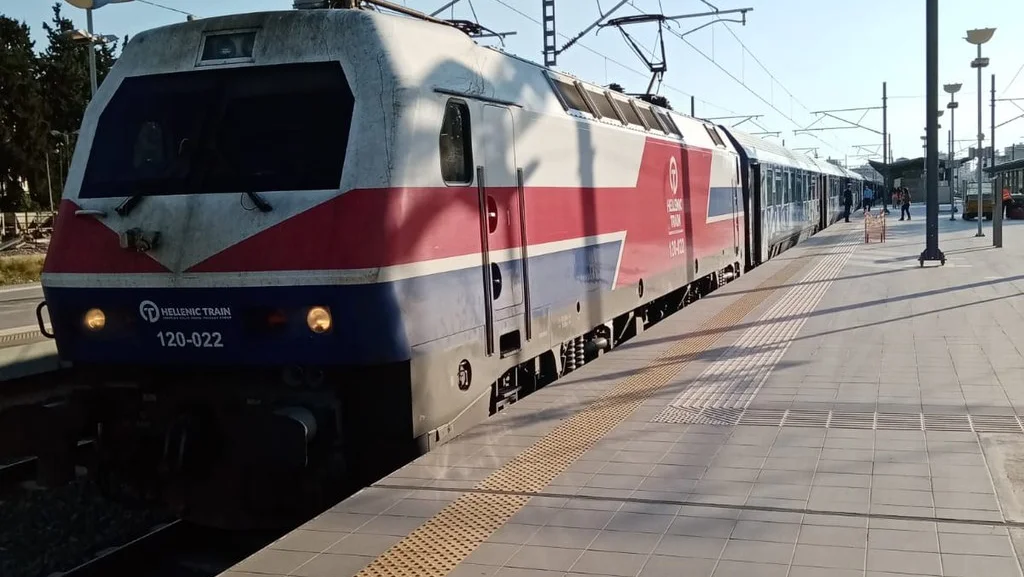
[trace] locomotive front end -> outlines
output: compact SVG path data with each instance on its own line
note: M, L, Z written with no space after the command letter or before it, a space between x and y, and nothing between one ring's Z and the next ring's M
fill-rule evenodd
M374 52L377 23L363 12L345 10L247 14L186 23L138 34L128 46L86 112L44 269L43 287L60 355L75 366L75 378L90 386L87 402L96 421L103 477L114 486L173 504L178 511L210 524L251 526L261 519L299 516L332 501L321 487L357 483L374 469L351 464L371 453L399 459L411 437L409 414L396 399L409 398L409 354L397 304L387 287L375 283L374 249L365 249L386 215L373 196L387 174L379 141L365 134L382 124L380 106L359 112L360 90L379 96L383 85L380 63L369 76L352 59ZM313 498L307 508L300 503L306 487ZM353 435L376 443L352 443Z

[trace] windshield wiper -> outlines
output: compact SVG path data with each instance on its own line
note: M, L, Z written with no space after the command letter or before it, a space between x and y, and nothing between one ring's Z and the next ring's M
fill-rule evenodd
M262 212L269 212L272 210L272 206L264 199L256 193L251 191L245 193L252 201L257 208Z
M115 212L122 217L127 217L141 201L145 197L140 194L136 194L128 198L115 208ZM256 193L251 191L245 193L257 208L262 212L269 212L274 209L268 202Z
M139 194L134 194L116 207L115 212L122 217L127 217L143 198L143 195Z

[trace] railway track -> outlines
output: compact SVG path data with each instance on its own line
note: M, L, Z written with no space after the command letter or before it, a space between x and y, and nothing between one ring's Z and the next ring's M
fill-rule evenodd
M180 521L173 521L154 528L147 533L123 545L103 552L92 559L62 574L65 577L97 577L113 575L128 575L143 577L149 574L145 568L153 569L155 557L164 558L167 552L176 548L185 537L186 524Z
M83 564L59 574L63 577L107 577L117 575L136 577L209 577L219 574L281 535L281 531L243 533L222 531L196 526L181 520L176 520L155 527L148 532L120 546L106 550Z
M23 483L33 479L37 476L38 458L34 456L18 458L0 466L0 492L6 492ZM88 463L95 447L93 439L87 439L79 442L76 449L75 462L79 465Z

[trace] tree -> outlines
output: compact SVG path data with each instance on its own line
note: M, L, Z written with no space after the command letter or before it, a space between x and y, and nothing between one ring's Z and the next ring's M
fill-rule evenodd
M3 97L0 101L0 210L15 210L24 208L25 202L22 179L32 181L32 176L45 161L46 139L45 111L39 86L37 64L29 29L26 24L5 16L0 16L0 93Z
M56 153L52 158L60 164L54 174L65 174L75 143L75 138L91 95L88 59L89 46L74 42L66 33L75 30L72 21L62 16L60 3L54 3L52 22L43 24L48 40L48 47L38 58L39 82L47 125L47 149ZM101 84L113 65L117 46L116 42L111 45L102 44L96 47L97 84ZM32 197L37 200L46 199L48 194L45 188L45 165L39 163L32 179ZM62 183L53 179L55 192L62 190Z
M52 130L69 133L78 129L91 95L88 60L88 45L77 43L66 34L74 30L72 21L62 16L60 2L53 5L53 22L42 24L47 34L49 45L40 57L40 78ZM112 45L101 44L96 47L97 83L101 84L113 65L117 46L116 42Z

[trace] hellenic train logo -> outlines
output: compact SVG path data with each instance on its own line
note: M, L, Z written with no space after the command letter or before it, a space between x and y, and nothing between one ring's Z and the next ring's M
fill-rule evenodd
M673 155L671 158L670 156L669 171L669 184L673 195L677 194L679 182L679 177L676 159Z
M160 311L156 304L148 299L140 303L139 308L139 313L142 319L150 323L156 323L160 318Z

